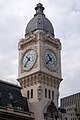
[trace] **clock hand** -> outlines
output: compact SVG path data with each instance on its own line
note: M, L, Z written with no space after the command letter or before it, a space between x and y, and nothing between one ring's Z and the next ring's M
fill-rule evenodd
M52 58L48 53L48 56L51 62L52 62Z
M26 57L28 60L29 61L30 61L30 57L26 56Z
M45 63L48 64L50 60L52 63L52 56L51 58L49 54L48 53L49 60Z
M27 60L25 63L24 67L26 67L26 66L28 62L29 60L30 62L30 57L26 56Z
M50 59L45 63L48 64L50 60Z

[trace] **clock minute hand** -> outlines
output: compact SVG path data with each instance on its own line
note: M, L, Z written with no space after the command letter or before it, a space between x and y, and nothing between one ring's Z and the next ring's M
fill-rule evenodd
M45 63L48 64L50 60L50 59Z

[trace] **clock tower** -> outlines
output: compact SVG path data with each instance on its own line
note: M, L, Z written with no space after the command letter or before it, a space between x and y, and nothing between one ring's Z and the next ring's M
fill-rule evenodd
M42 4L40 2L35 8L36 12L34 16L29 22L27 25L25 32L25 38L20 39L18 46L19 52L19 56L18 75L18 80L22 88L22 92L23 96L27 97L30 111L34 113L35 120L54 119L54 120L57 118L58 110L57 111L58 106L59 88L60 82L62 81L61 72L61 44L59 39L54 37L54 30L52 25L50 21L46 18L44 13L43 12L44 8Z

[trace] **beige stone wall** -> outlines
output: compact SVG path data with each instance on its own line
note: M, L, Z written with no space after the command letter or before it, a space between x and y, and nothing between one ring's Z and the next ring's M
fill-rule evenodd
M51 38L46 36L43 32L39 31L33 35L32 36L31 41L29 38L21 39L20 43L19 44L19 63L18 67L19 65L18 74L18 78L19 78L23 77L27 75L27 76L34 73L34 72L41 71L45 72L46 73L61 79L62 75L61 77L61 55L60 51L61 49L61 45L59 39L51 39ZM28 50L30 49L34 49L36 51L37 55L36 63L35 64L32 69L28 70L30 71L25 71L22 67L22 58L24 54L27 50ZM44 52L46 49L50 49L50 50L54 51L55 55L56 53L57 59L57 66L55 70L54 68L54 71L49 70L46 66L43 59Z
M33 98L30 98L28 101L30 111L36 113L34 115L36 119L37 117L37 120L41 120L42 119L43 120L44 116L43 112L44 108L48 101L52 100L52 96L50 100L47 96L47 98L45 98L45 88L47 88L47 90L54 91L54 100L53 100L56 106L58 106L57 99L58 101L57 95L58 97L58 93L59 89L58 91L57 86L56 88L52 86L48 86L44 84L38 83L32 86L30 86L28 87L23 89L22 92L25 97L27 97L27 90L31 91L29 90L33 89ZM41 94L41 98L39 100L38 97L38 88L40 85L42 90Z

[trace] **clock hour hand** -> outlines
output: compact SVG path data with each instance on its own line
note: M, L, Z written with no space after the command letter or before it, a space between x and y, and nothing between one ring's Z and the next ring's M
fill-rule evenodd
M51 58L49 54L48 53L49 60L45 63L48 64L50 60L52 63L52 56Z
M30 57L26 56L28 62L29 60L30 62Z
M30 62L30 57L26 56L27 60L25 63L24 67L26 67L26 66L28 62L29 60Z

